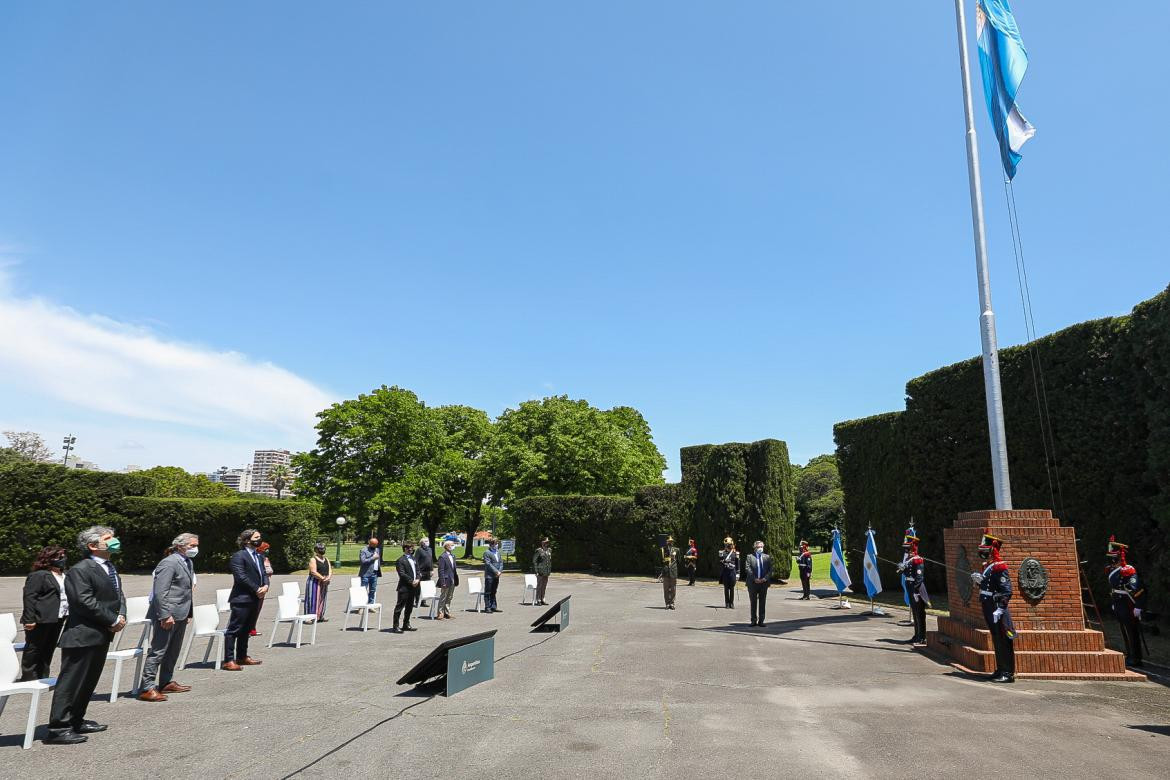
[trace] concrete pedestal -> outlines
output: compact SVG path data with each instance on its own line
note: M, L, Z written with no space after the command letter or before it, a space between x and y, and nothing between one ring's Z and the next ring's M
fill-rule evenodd
M1009 566L1014 593L1010 604L1017 635L1015 642L1016 669L1018 678L1142 681L1146 676L1126 669L1123 655L1105 648L1103 633L1085 628L1074 528L1061 526L1048 510L985 510L960 514L953 528L943 530L948 574L950 617L938 619L938 630L927 633L927 651L966 671L990 674L995 668L993 645L983 617L977 588L970 581L970 572L982 568L977 549L984 530L1003 540L1002 558Z

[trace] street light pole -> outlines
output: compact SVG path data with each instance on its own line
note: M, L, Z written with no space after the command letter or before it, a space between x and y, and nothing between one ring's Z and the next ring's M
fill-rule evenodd
M63 447L65 454L62 465L67 466L68 458L76 439L73 435L67 435L63 440Z
M337 534L337 543L336 550L335 567L339 567L341 564L341 549L343 528L346 523L346 518L343 516L339 516L335 521L338 527Z

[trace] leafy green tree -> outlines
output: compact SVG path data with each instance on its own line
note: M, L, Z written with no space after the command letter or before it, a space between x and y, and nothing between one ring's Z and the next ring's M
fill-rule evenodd
M584 400L573 400L564 395L520 403L519 408L506 410L497 420L495 437L485 459L485 464L492 503L499 504L534 495L630 495L640 486L663 483L664 458L653 441L649 426L638 411L630 407L620 407L607 411L597 409Z
M316 499L323 505L325 516L348 515L354 518L356 528L369 528L382 540L390 523L408 529L412 513L425 510L431 490L440 487L444 477L435 462L444 449L446 435L438 417L409 390L384 385L370 393L335 404L317 414L318 445L309 452L296 455L293 463L299 474L293 485L299 496Z
M844 521L844 495L835 455L821 455L812 459L802 468L794 469L795 473L797 519L796 523L797 535L812 545L827 546L831 540L831 530L835 527L842 528Z
M226 485L215 483L202 474L191 474L180 467L170 466L159 466L137 472L136 475L149 478L152 484L149 495L161 498L240 498L239 493Z
M452 471L448 485L451 492L446 496L448 504L455 510L460 518L459 524L466 532L468 541L464 548L463 558L472 558L473 538L482 525L484 503L488 498L490 486L485 458L494 438L494 426L485 412L468 406L452 405L439 407L434 411L444 429L446 449L458 455L459 463L451 461Z
M286 466L282 464L278 464L271 467L268 471L268 477L273 487L276 492L278 501L282 496L283 490L291 483L293 478L291 470Z

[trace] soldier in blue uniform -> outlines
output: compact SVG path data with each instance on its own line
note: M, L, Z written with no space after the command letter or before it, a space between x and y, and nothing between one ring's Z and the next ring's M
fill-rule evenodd
M1114 536L1110 537L1107 553L1108 564L1107 569L1113 611L1121 626L1125 644L1127 666L1142 667L1142 641L1140 620L1146 599L1146 590L1142 587L1136 568L1126 562L1127 545L1116 541Z
M1007 684L1015 681L1014 639L1016 634L1011 618L1009 604L1012 594L1011 579L1007 564L1001 560L1002 540L985 532L978 548L979 557L986 562L981 572L972 572L971 579L980 589L980 600L986 623L991 634L995 651L996 669L989 681Z
M914 633L911 644L926 644L926 608L930 601L925 585L924 573L925 559L918 555L919 538L911 530L905 535L903 545L904 555L903 562L898 568L898 572L903 576L914 627Z
M811 590L811 576L813 568L813 559L807 541L802 540L800 543L800 553L798 557L797 564L798 570L802 585L803 594L799 600L810 600Z

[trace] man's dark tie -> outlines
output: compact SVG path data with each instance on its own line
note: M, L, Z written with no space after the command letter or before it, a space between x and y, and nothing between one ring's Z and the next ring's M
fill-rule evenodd
M106 561L106 564L108 575L116 592L120 592L119 583L116 570L112 562L113 561Z

